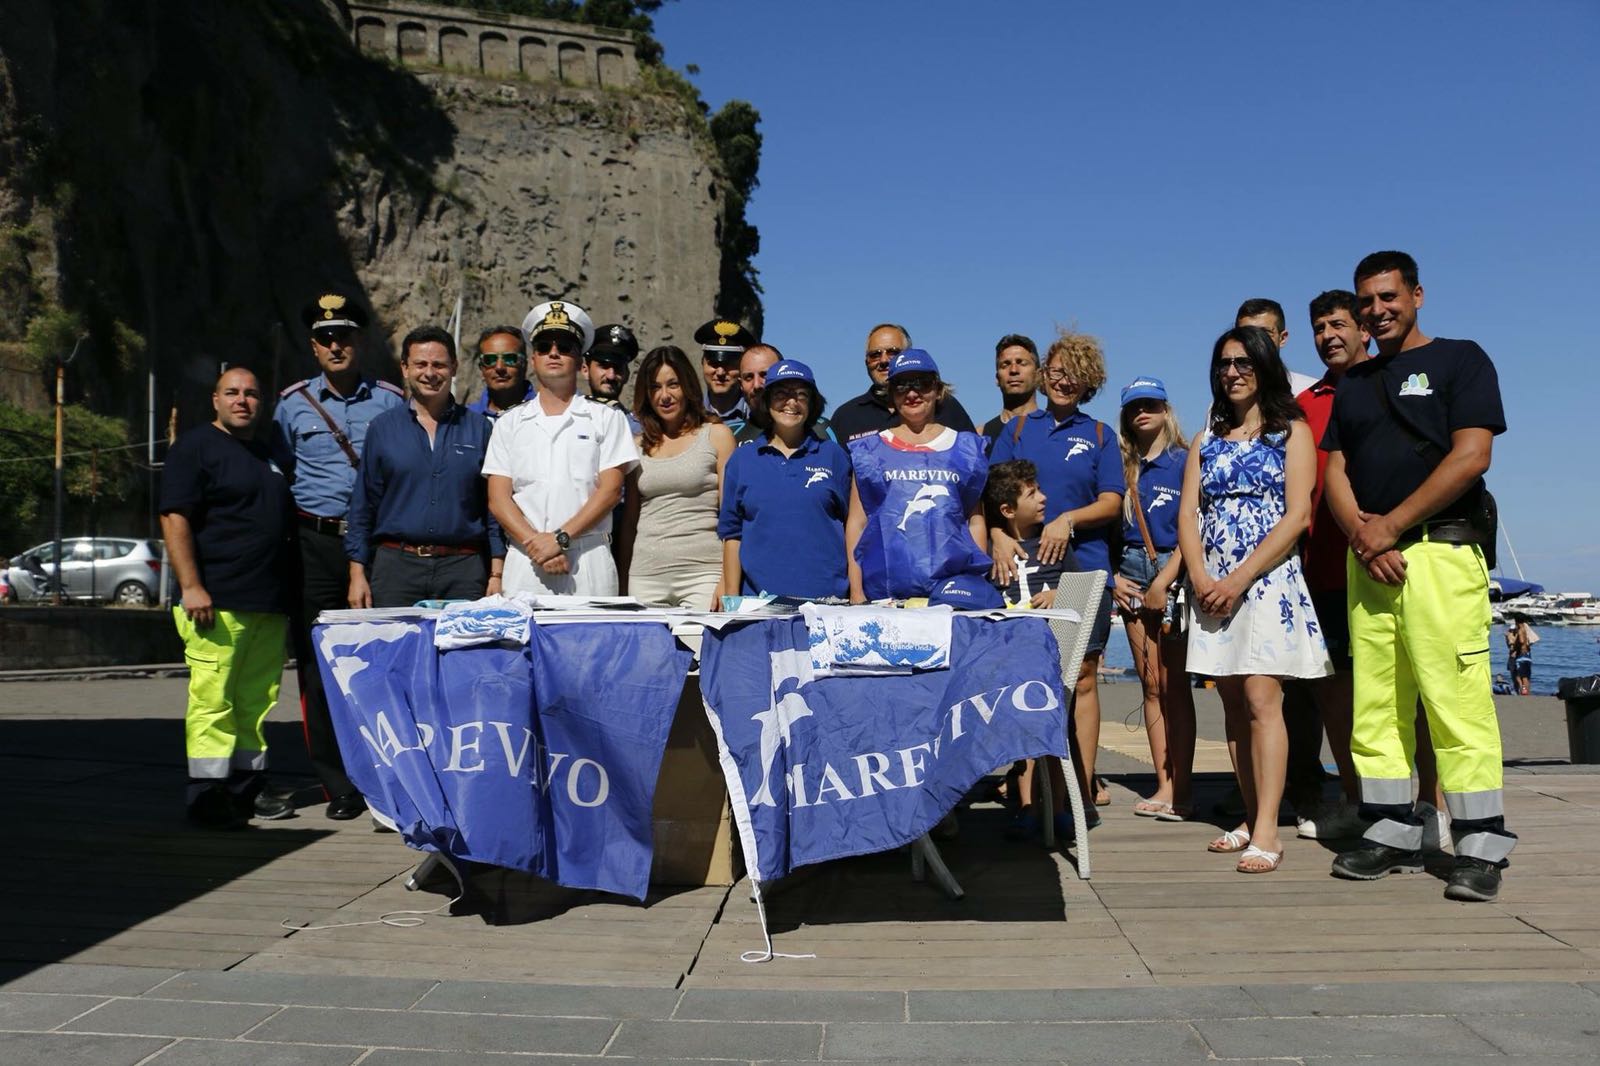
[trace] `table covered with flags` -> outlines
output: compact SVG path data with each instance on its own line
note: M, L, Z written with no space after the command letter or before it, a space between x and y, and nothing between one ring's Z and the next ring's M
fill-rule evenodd
M693 615L685 612L551 609L493 598L439 610L326 611L314 637L347 770L378 818L417 849L528 872L566 886L645 898L652 859L651 814L664 745L695 657L681 638L699 636L699 681L746 863L755 882L772 881L805 864L886 850L913 841L933 827L983 775L1016 759L1065 752L1067 714L1055 641L1044 618L928 609L867 613L847 608L772 616Z

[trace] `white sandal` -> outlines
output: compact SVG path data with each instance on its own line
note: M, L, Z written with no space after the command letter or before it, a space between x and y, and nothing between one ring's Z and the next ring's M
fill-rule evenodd
M1245 850L1250 844L1251 836L1249 830L1245 828L1225 831L1222 835L1208 844L1208 851L1215 853L1232 853Z
M1276 871L1280 866L1283 856L1283 851L1273 852L1267 851L1251 844L1243 852L1236 867L1237 872L1245 874L1262 874ZM1245 864L1253 860L1262 860L1268 865L1258 868L1247 868Z

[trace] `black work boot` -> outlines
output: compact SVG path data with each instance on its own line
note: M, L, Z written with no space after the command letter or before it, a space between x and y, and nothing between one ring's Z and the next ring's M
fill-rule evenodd
M232 798L224 785L219 782L198 792L187 806L187 816L191 823L206 829L227 830L242 828L247 822L236 809Z
M1331 872L1333 876L1354 880L1376 880L1393 873L1416 873L1424 869L1421 851L1400 849L1380 844L1366 843L1360 847L1337 856L1333 862Z
M1497 897L1501 881L1501 870L1495 863L1469 856L1457 856L1444 891L1445 898L1453 900L1487 902Z

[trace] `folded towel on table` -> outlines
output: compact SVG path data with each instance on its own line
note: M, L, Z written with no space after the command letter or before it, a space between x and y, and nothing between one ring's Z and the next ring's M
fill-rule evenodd
M812 667L817 677L880 674L907 674L917 670L948 669L953 611L949 606L936 606L912 610L866 606L832 607L807 604L800 608L808 629Z
M527 599L493 595L470 601L451 603L441 611L436 621L434 644L440 651L503 642L527 644L530 636L531 605Z

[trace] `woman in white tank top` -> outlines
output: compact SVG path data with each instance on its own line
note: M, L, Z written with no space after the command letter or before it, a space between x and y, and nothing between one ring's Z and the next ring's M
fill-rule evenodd
M624 516L617 549L621 592L645 602L703 610L720 607L723 550L716 531L724 466L735 445L732 432L704 410L698 379L685 353L673 345L652 349L642 361L635 389L634 409L643 429L638 439L641 461L626 483Z

